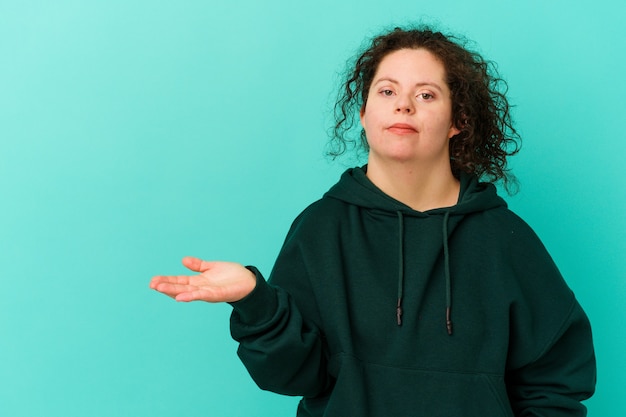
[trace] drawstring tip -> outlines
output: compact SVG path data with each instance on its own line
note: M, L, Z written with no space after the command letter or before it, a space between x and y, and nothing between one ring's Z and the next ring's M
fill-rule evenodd
M451 318L451 309L452 308L448 307L446 309L446 324L448 335L452 335L453 330L453 326Z
M402 325L402 318L401 320L402 312L402 308L399 306L398 306L396 311L397 319L397 325L400 326Z

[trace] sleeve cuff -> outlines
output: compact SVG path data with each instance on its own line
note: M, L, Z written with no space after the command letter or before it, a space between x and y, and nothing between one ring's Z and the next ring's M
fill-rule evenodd
M255 266L247 266L245 267L256 275L256 285L253 291L241 300L235 302L229 303L234 309L234 314L239 316L239 321L245 324L253 325L254 324L260 324L270 320L275 315L278 305L276 290L271 286L267 282Z

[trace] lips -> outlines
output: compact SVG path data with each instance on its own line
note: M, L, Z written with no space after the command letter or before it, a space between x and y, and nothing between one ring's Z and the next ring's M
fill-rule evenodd
M416 133L417 129L411 125L403 123L395 123L386 129L392 133L400 135L411 134Z

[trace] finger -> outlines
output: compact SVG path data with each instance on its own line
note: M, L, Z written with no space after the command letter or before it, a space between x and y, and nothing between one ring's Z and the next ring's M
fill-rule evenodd
M175 296L175 300L180 302L203 301L213 303L221 302L226 301L217 293L208 289L194 289L186 292L182 292Z
M183 258L182 262L184 266L193 271L198 272L204 272L208 270L213 267L214 263L212 262L205 261L196 257L192 257L188 256Z
M150 288L155 289L159 284L164 283L187 285L191 284L192 277L180 275L181 276L157 276L153 277L150 283Z
M190 292L186 292L178 294L174 297L175 300L181 302L189 302L203 300L202 296L199 291L192 291Z
M155 290L171 297L175 297L179 295L179 294L192 292L197 290L198 288L194 286L188 285L175 284L166 282L162 282L157 284L154 288Z

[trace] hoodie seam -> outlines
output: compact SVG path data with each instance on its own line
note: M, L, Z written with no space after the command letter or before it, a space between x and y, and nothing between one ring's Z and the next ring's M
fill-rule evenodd
M554 343L564 331L568 324L569 320L572 316L576 307L576 298L572 295L569 308L566 314L554 333L548 338L546 342L540 350L538 354L532 359L530 363L534 363L544 356L554 344Z
M415 371L427 372L443 374L468 375L481 375L497 377L504 377L504 373L499 373L476 370L477 371L463 371L447 369L438 369L415 366L400 366L385 364L364 360L357 356L356 355L344 352L335 353L331 359L332 362L335 358L342 357L349 357L354 359L363 364L384 368L400 370Z

